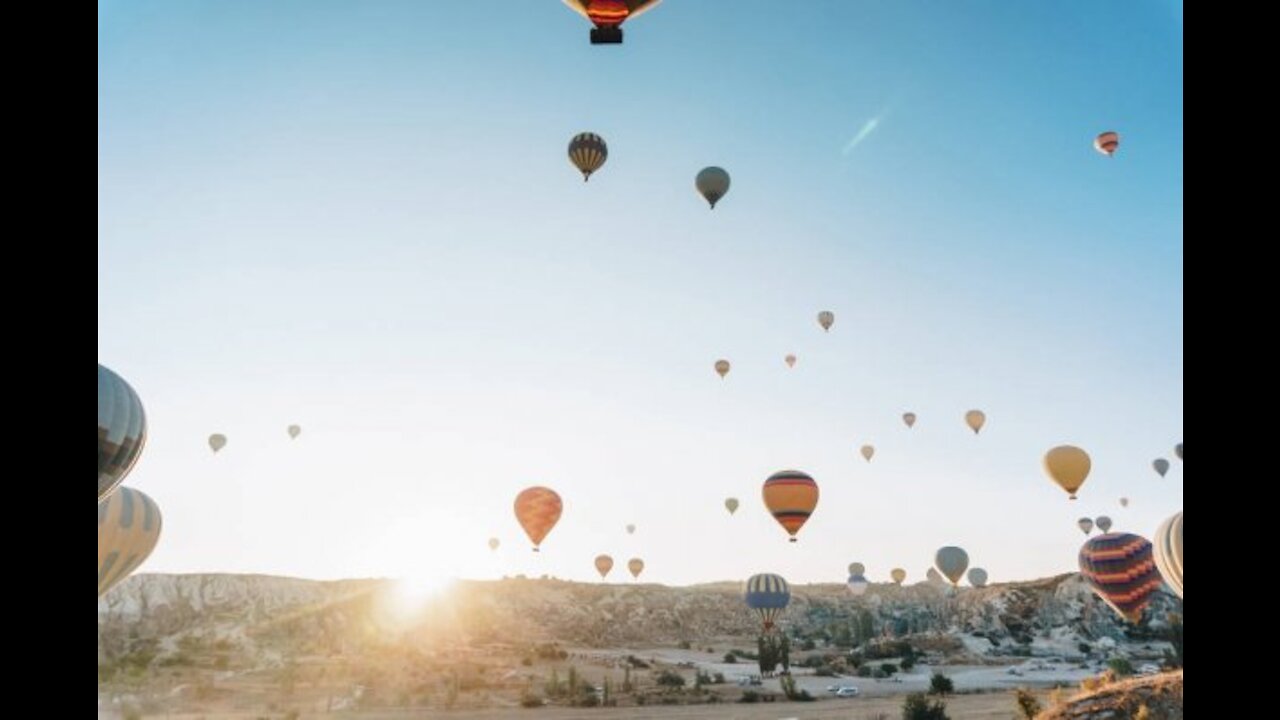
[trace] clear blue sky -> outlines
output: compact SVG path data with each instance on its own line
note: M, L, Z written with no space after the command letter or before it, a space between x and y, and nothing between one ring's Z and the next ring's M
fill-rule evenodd
M164 510L165 534L146 570L267 572L316 577L529 573L588 579L595 553L645 557L649 581L687 583L776 571L795 581L841 581L848 561L862 560L876 581L897 565L919 580L939 545L960 544L998 581L1071 570L1080 541L1076 517L1109 513L1120 528L1147 534L1183 504L1181 462L1162 481L1149 464L1183 438L1183 40L1181 2L669 1L627 26L624 46L589 46L587 23L555 0L104 2L98 3L98 358L138 388L151 420L147 450L127 483L152 495ZM796 467L816 477L823 499L795 546L762 508L759 485L773 471ZM565 516L535 557L512 518L512 496L527 484L551 484L566 498ZM1045 478L1038 463L1045 449L1069 441L1091 451L1095 470L1075 504ZM570 136L595 130L609 142L609 163L586 185L565 157ZM693 175L707 164L728 168L734 185L713 213L692 190ZM1091 149L1093 135L1111 128L1123 134L1119 154L1110 160ZM976 439L961 422L970 406L987 411L988 427ZM204 443L209 432L226 432L231 444L215 457ZM814 318L822 308L836 312L836 327L824 336ZM711 369L721 356L735 365L723 383ZM879 449L869 466L856 452L867 441ZM728 494L743 500L734 518L721 508ZM921 416L912 432L898 418L909 409ZM284 429L295 421L305 432L291 443Z

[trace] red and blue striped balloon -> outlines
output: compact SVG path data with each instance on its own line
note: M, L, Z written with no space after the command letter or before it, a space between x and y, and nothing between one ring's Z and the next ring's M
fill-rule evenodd
M1103 534L1091 539L1082 546L1078 558L1081 574L1092 587L1096 594L1126 620L1136 623L1162 581L1153 558L1152 544L1143 537L1127 533Z

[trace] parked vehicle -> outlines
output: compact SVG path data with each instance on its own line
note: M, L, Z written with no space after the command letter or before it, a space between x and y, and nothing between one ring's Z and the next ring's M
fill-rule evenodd
M841 686L835 693L836 697L848 698L857 697L859 694L859 689L854 686Z

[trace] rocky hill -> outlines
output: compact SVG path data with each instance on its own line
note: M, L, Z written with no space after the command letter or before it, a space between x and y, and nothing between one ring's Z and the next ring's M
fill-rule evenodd
M315 581L254 575L135 575L98 601L98 649L100 665L145 648L154 661L217 644L226 652L262 658L359 653L362 648L412 638L459 646L553 642L576 647L636 647L709 642L718 638L754 638L758 622L744 606L736 582L676 588L649 584L583 584L552 580L511 579L460 583L431 602L406 611L393 582L384 580ZM842 584L796 586L782 625L797 639L842 646L883 637L949 636L953 652L969 655L1072 655L1093 647L1107 649L1126 644L1155 642L1165 634L1168 612L1181 612L1181 602L1169 594L1159 596L1139 626L1127 626L1094 596L1075 573L1041 580L946 592L928 582L910 586L877 585L860 598L852 598Z
M1178 671L1149 677L1132 679L1109 684L1096 690L1073 697L1056 707L1049 709L1037 716L1037 720L1123 720L1141 718L1145 720L1183 720L1183 671Z

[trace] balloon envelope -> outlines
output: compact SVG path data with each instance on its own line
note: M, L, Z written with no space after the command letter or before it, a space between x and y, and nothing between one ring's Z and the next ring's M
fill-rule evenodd
M1069 445L1062 445L1050 449L1043 458L1043 466L1046 473L1056 484L1069 493L1070 499L1076 499L1078 491L1089 475L1091 468L1091 458L1083 449Z
M902 418L905 424L908 428L912 428L916 422L917 418L916 413L912 412L908 412L903 414Z
M1083 517L1077 520L1077 525L1084 534L1088 535L1092 530L1094 526L1094 522L1091 518Z
M220 433L214 433L209 436L208 440L208 444L215 454L225 447L228 441L226 436Z
M739 506L739 502L737 498L729 497L724 500L724 506L731 515L735 513Z
M870 583L864 576L859 574L849 576L847 582L847 586L852 595L857 596L863 595L869 587Z
M627 534L634 534L636 527L634 524L629 524L625 527Z
M158 542L162 524L159 508L152 499L143 493L128 487L121 487L97 505L98 521L98 545L97 564L99 597L135 571L149 556Z
M1179 460L1183 460L1183 444L1180 442L1176 444L1174 451L1176 456Z
M794 354L789 354L785 356L784 360L788 367L794 367L797 359Z
M1116 611L1120 616L1131 622L1137 622L1141 617L1142 611L1149 603L1152 595L1160 586L1162 581L1152 555L1152 544L1142 537L1127 533L1104 534L1089 540L1080 549L1078 560L1081 574L1097 595Z
M977 435L985 424L986 420L985 412L975 409L966 412L965 417L965 424Z
M605 578L612 568L614 563L613 559L608 554L600 554L594 560L594 564L595 568L600 575L602 579Z
M1153 468L1161 477L1165 476L1170 468L1170 462L1164 458L1156 458L1152 463Z
M500 546L500 542L498 538L490 538L488 541L488 546L490 550L496 550Z
M1153 551L1156 567L1166 583L1179 598L1183 598L1183 512L1179 512L1163 522L1156 531L1153 541Z
M795 542L797 533L807 521L816 507L819 497L818 486L811 476L803 472L794 470L786 470L775 473L766 480L762 488L762 494L765 505L778 523L791 535L791 542Z
M288 426L287 431L291 439L296 439L300 435L301 431L301 426L294 424Z
M975 567L970 569L967 574L968 581L974 588L982 588L986 586L988 581L988 575L984 568Z
M1130 502L1128 497L1122 497L1118 499L1121 506L1127 508Z
M891 578L897 585L901 585L905 580L907 576L905 569L899 568L893 568L890 573Z
M969 558L966 551L956 546L946 546L939 549L935 554L935 566L940 573L950 581L952 585L957 585L963 577L969 563Z
M561 497L554 491L547 487L535 486L521 491L515 499L514 508L516 518L533 544L534 551L538 551L540 545L543 540L560 519L563 507Z
M607 159L608 153L607 146L603 138L594 133L584 132L572 137L568 147L569 158L575 167L583 174L584 182L588 180L591 175L602 167Z
M819 312L817 318L818 322L824 331L828 331L833 326L835 318L833 311L824 310L824 311Z
M121 377L98 363L98 476L97 499L100 503L118 486L131 470L141 454L146 438L146 420L142 404L135 391Z
M645 564L643 560L639 558L633 558L628 561L628 569L634 578L638 578L645 566Z
M860 452L866 461L870 462L875 453L875 447L867 443L860 448Z
M860 575L864 575L866 571L865 565L860 562L852 562L847 566L847 571L850 576Z
M730 370L730 363L726 360L722 359L716 361L714 365L715 372L723 379Z
M766 573L751 576L746 583L744 598L746 605L760 617L765 630L772 628L775 621L789 603L790 597L789 587L785 579L778 575Z
M712 166L705 168L698 173L695 179L695 187L698 193L705 198L713 210L717 203L728 191L730 184L730 176L723 168Z
M1099 530L1104 534L1109 532L1113 524L1112 519L1108 516L1100 516L1096 518L1095 523Z

